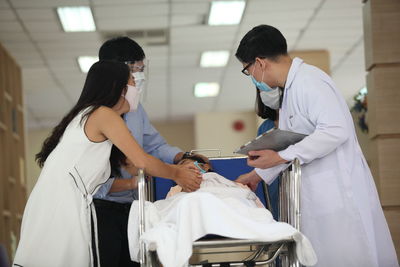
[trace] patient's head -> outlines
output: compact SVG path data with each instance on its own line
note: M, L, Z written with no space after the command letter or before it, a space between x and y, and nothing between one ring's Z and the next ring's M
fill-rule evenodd
M180 165L190 164L194 164L201 168L204 172L213 172L211 164L207 158L203 156L200 156L196 154L192 154L190 155L184 154L184 155L180 161L177 163Z

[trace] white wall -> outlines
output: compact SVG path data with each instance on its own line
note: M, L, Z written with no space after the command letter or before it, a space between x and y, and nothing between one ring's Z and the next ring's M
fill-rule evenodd
M27 172L27 195L29 195L39 176L41 169L35 161L35 156L41 149L43 142L48 136L52 129L44 129L40 130L35 130L27 131L27 150L26 154Z
M194 125L193 121L183 121L181 122L158 123L156 122L152 123L153 125L158 131L165 139L169 145L178 147L184 151L189 151L195 148L194 131Z
M196 114L195 119L195 131L196 149L220 149L223 156L227 156L234 155L233 151L245 143L253 139L256 135L257 128L258 124L257 117L254 111L250 111L246 112L223 112L201 113ZM232 126L235 121L243 120L245 128L241 131L235 131Z

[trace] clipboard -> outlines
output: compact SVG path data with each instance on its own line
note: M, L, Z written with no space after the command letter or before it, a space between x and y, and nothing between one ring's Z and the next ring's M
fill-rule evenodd
M265 150L267 149L277 151L277 152L286 149L287 147L300 141L308 135L288 131L277 129L272 129L258 136L254 139L241 146L241 147L235 150L234 153L247 155L249 151Z

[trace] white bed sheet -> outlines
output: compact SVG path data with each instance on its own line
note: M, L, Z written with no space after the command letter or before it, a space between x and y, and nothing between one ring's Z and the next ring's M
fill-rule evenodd
M147 249L156 250L161 263L166 267L177 267L186 266L191 255L193 242L208 234L214 234L227 237L242 239L251 239L272 242L292 237L296 243L296 253L299 260L303 265L310 266L314 265L317 259L311 244L305 236L288 224L274 221L270 212L266 209L257 207L255 203L244 197L248 194L247 189L240 189L229 187L223 189L211 186L206 186L193 193L180 193L169 198L152 203L147 201L145 206L146 214L146 230L140 241L147 243ZM128 236L131 259L139 262L139 230L138 201L134 201L131 208L128 225ZM212 173L203 174L203 179L215 179L218 174Z

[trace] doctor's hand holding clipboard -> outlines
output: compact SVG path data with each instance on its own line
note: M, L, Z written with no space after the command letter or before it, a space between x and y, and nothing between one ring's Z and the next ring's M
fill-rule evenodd
M247 164L250 166L257 168L265 169L270 168L283 163L287 163L288 161L284 159L282 159L276 151L270 150L260 150L258 151L249 151L248 154Z
M278 152L283 150L292 145L299 142L304 139L306 135L278 129L272 129L258 136L253 140L245 144L235 151L235 153L244 154L249 156L247 161L248 165L256 168L267 169L278 165L283 163L287 163L289 161L284 159L280 156Z

